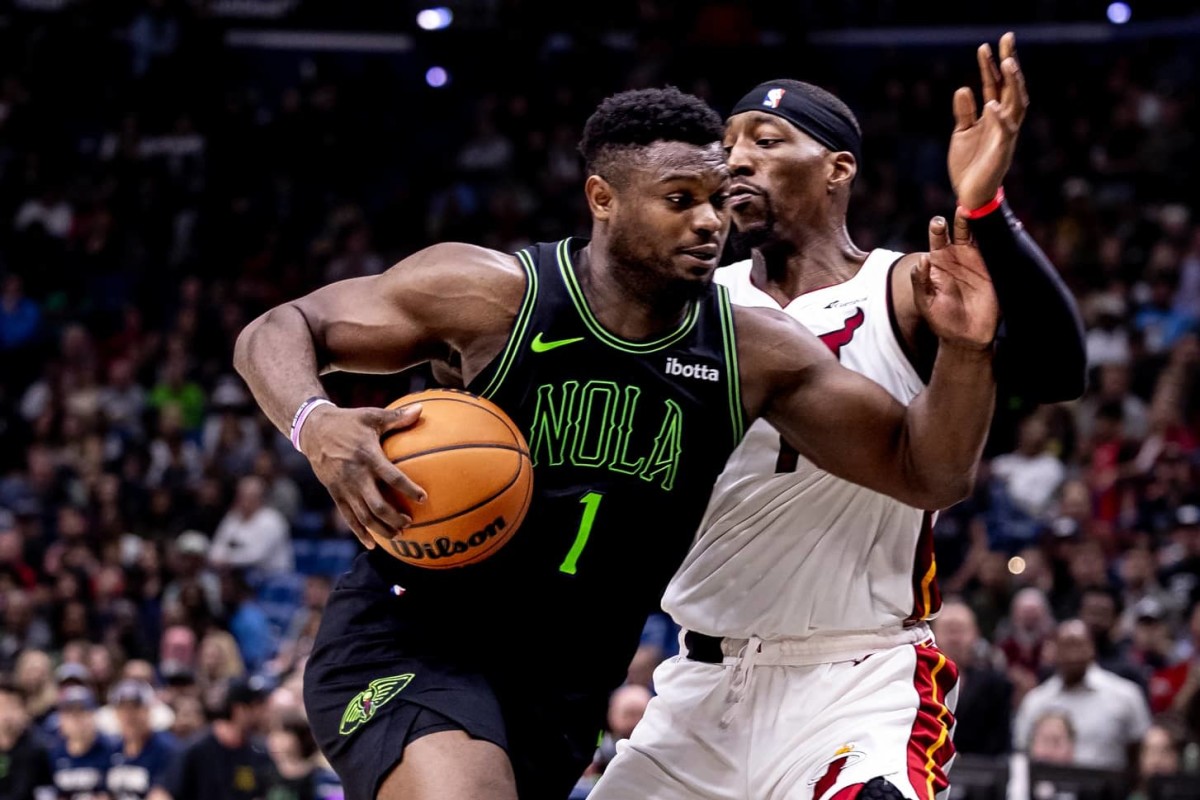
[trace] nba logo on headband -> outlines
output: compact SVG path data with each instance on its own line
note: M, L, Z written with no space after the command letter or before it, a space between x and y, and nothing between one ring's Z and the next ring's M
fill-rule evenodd
M774 109L778 108L784 94L786 90L781 88L772 88L767 93L761 105Z

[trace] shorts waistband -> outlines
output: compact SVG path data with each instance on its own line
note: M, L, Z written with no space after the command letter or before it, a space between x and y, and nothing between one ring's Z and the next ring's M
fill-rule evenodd
M757 640L757 653L756 660L759 665L794 665L799 666L855 660L867 655L899 646L927 643L933 644L932 632L925 622L910 627L858 633L820 635L799 639ZM682 636L687 658L694 661L716 664L732 664L737 662L750 640L711 636L687 629Z

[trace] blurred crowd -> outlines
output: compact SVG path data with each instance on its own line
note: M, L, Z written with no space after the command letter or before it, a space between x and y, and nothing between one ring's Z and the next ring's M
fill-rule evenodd
M0 765L46 763L58 796L81 798L108 790L113 797L336 797L341 792L303 725L301 671L332 582L358 547L304 461L261 415L231 367L232 342L245 324L268 307L330 281L377 273L429 242L454 238L505 250L588 231L576 142L594 102L617 89L671 82L705 97L723 114L747 87L779 73L837 90L859 114L867 139L849 223L860 247L922 248L928 217L953 209L944 163L952 89L975 80L972 46L868 51L772 46L757 5L643 2L629 9L636 37L534 28L463 41L486 74L447 54L451 83L439 91L424 85L419 58L240 50L224 45L225 24L198 1L79 2L22 5L0 19L0 696ZM1200 769L1200 437L1196 379L1200 371L1200 254L1195 41L1167 39L1115 48L1063 46L1076 68L1050 68L1048 49L1021 47L1033 101L1006 191L1014 207L1078 296L1086 324L1091 384L1082 401L1042 409L1003 395L975 497L942 514L936 529L940 579L948 603L935 632L963 672L957 739L961 754L1128 768L1142 792L1149 776ZM596 773L650 698L652 667L675 650L671 621L651 617L627 687L616 694ZM421 370L403 376L328 380L338 402L383 404L429 380ZM0 798L21 797L14 776L31 772L6 766L0 773ZM761 59L728 58L752 45Z

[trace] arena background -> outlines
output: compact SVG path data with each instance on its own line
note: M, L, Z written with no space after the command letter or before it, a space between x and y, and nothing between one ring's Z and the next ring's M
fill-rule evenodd
M122 675L155 682L155 724L186 738L202 730L201 709L231 676L262 678L278 784L261 783L262 797L338 796L338 787L304 736L298 679L330 582L358 549L304 462L257 411L230 364L238 331L264 309L334 279L377 272L426 244L449 238L507 250L588 230L576 141L594 103L618 89L671 83L704 97L723 115L746 88L770 77L799 77L838 92L860 116L866 139L849 225L860 247L924 248L927 219L954 209L944 164L953 89L978 83L974 47L1014 29L1032 100L1006 190L1012 205L1077 295L1088 327L1091 387L1080 402L1034 409L1019 397L1002 397L976 496L943 515L936 532L943 594L965 601L974 621L945 636L964 671L954 797L1000 798L1012 773L1018 797L1055 787L1085 797L1200 797L1200 495L1197 491L1200 285L1197 154L1200 17L1194 2L937 2L450 2L444 7L363 0L13 0L0 8L0 614L0 671L20 686L26 717L3 705L0 747L25 723L53 748L60 691L84 684L104 707ZM1076 614L1092 629L1101 666L1136 681L1155 727L1127 731L1132 754L1127 770L1083 768L1068 744L1030 761L1012 750L1012 722L1030 688L1054 674L1053 624ZM383 404L428 380L421 370L405 376L328 379L330 394L342 404ZM639 684L675 646L670 621L652 617L629 679ZM238 570L216 542L222 525L228 536L275 536L286 545ZM1111 697L1096 693L1090 713L1105 717ZM102 708L101 729L121 734Z

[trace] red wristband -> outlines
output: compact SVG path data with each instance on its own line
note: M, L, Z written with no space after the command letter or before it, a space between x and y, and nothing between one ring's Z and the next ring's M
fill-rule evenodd
M965 217L970 220L981 218L993 212L1000 207L1005 197L1002 185L997 191L994 197L989 202L978 208L971 210L965 209L960 205L959 207Z

